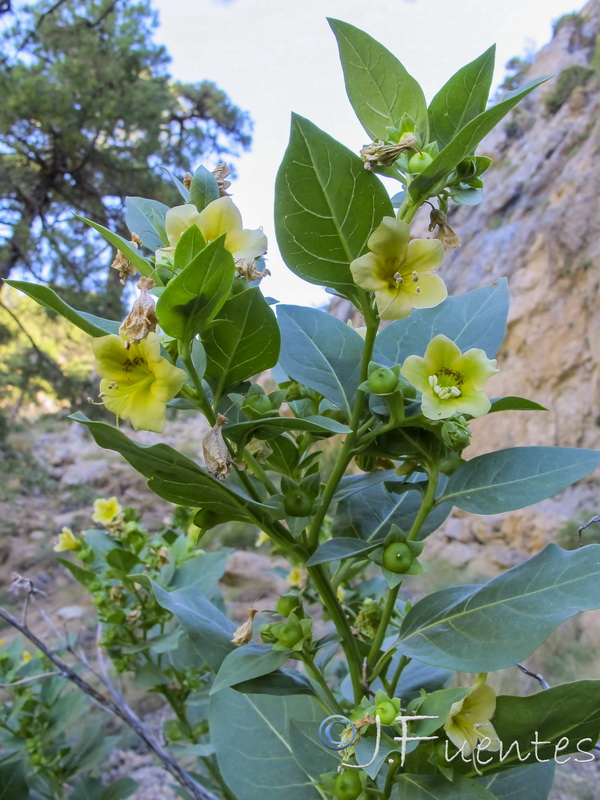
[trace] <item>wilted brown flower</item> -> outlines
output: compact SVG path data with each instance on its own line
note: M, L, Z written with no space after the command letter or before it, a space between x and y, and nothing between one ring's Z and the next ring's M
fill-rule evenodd
M155 285L154 281L149 278L141 277L137 284L140 294L134 303L130 312L120 327L119 331L120 335L125 341L126 350L132 344L138 344L152 332L156 331L157 321L154 298L148 293Z
M271 274L266 268L261 272L256 267L255 258L241 258L235 260L235 273L236 277L243 277L249 282L261 279Z
M208 472L220 479L227 478L230 473L233 462L231 458L226 444L223 438L221 431L222 426L228 422L227 418L221 414L218 413L214 427L205 435L202 441L202 446L204 455L205 465Z
M391 166L404 151L417 152L419 148L416 146L417 138L414 134L406 133L397 144L388 145L382 140L363 147L360 152L361 157L365 163L364 166L366 170L373 170L374 166Z
M228 192L226 191L231 185L230 181L226 180L227 176L231 174L231 170L225 162L219 162L212 172L213 175L217 183L221 197L228 196Z
M448 223L446 215L438 209L433 208L430 214L430 222L428 229L431 233L437 225L438 230L434 237L443 243L444 249L455 249L461 246L461 239Z
M240 625L236 630L231 640L236 646L240 646L246 644L251 641L253 633L253 620L258 611L257 609L251 608L247 610L248 616L247 621Z

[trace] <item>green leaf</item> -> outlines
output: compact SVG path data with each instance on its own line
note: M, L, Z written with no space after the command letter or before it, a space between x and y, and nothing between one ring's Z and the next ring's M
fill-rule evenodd
M157 201L139 197L126 197L126 224L130 231L137 234L141 239L144 246L153 251L164 246L168 246L169 242L165 230L165 217L169 207Z
M291 378L317 391L346 413L350 419L360 379L360 366L364 344L361 336L340 320L320 310L290 305L280 305L276 311L281 331L281 345L280 366Z
M142 256L135 245L118 234L111 231L107 228L93 221L76 214L74 216L99 232L102 236L127 257L141 274L147 277L151 276L154 270L153 265Z
M123 777L108 786L102 796L102 800L125 800L133 794L140 785L138 782L128 777Z
M151 579L147 579L150 584L159 605L174 614L186 632L201 662L205 664L214 672L218 671L226 656L236 648L231 641L236 626L213 604L195 587L181 589L171 592L167 592Z
M279 330L275 316L258 287L253 287L233 296L224 304L210 329L204 332L201 337L206 351L207 361L206 376L213 382L215 402L221 397L225 388L234 385L275 365L279 354L280 340Z
M337 537L324 542L310 558L306 563L306 567L356 556L360 554L367 554L377 547L378 543L365 542L359 539L342 537Z
M421 203L431 196L436 195L446 184L447 178L451 171L466 157L473 154L478 144L502 119L513 107L538 86L547 80L549 75L529 82L519 89L505 95L502 101L481 113L464 126L433 160L410 184L409 193L414 202Z
M386 365L402 364L409 355L423 356L429 342L438 334L443 334L456 343L463 352L473 347L483 349L491 359L495 356L504 340L509 306L507 281L503 278L495 284L460 295L451 296L435 308L414 311L407 319L392 322L377 336L374 349L373 360Z
M548 800L548 796L553 786L555 773L555 765L553 761L546 763L535 763L521 767L518 767L482 778L481 783L493 793L497 800L521 800L525 797L529 800Z
M419 491L407 491L397 494L389 491L382 482L365 487L362 491L353 493L339 503L334 520L334 538L340 533L343 537L353 534L361 540L369 542L382 542L392 525L396 525L406 533L408 533L421 507L422 497ZM451 506L447 504L440 504L429 515L425 521L419 535L419 539L425 538L442 524L450 512Z
M480 514L492 514L519 509L553 496L563 489L587 475L600 465L600 451L574 448L546 447L516 447L490 453L475 458L460 467L450 478L440 501L447 501L464 510Z
M233 551L232 548L224 547L215 552L203 552L196 556L188 559L176 570L170 582L170 586L175 589L196 587L213 602L221 597L221 592L218 584L226 569L227 560Z
M252 643L237 647L224 659L210 691L210 695L225 688L233 687L239 683L274 672L290 658L291 650L274 650L272 645L264 645Z
M515 396L506 396L493 399L489 413L500 411L517 410L529 410L548 411L547 408L533 401L523 398Z
M452 672L443 668L435 667L421 662L413 658L403 670L397 688L396 695L402 697L403 703L407 703L412 699L419 696L422 688L427 692L432 692L448 684L453 676ZM390 675L397 666L400 656L396 654L391 664Z
M563 622L575 614L600 607L598 584L600 573L600 545L589 545L574 551L565 551L551 543L540 553L482 585L456 587L435 592L420 601L410 609L402 623L398 648L404 655L416 658L426 663L465 672L487 672L514 665L528 656Z
M306 431L324 435L349 434L351 429L331 418L318 415L314 415L305 418L285 417L268 417L257 420L248 420L224 426L223 431L229 438L236 439L242 436L247 437L250 433L258 439L270 439L278 436L285 431Z
M166 333L177 339L188 342L197 334L205 330L226 301L233 283L235 267L232 255L224 246L224 235L198 251L195 247L197 226L192 226L182 235L175 252L176 268L178 260L186 264L182 270L170 281L158 299L156 311L161 326Z
M254 521L249 511L263 519L270 511L268 507L255 501L229 483L216 479L178 451L165 444L145 445L134 442L117 429L108 424L89 420L78 411L69 418L87 425L98 446L119 452L135 469L147 478L149 487L162 497L183 505L199 506L234 519Z
M339 765L339 756L335 755L321 745L319 739L315 735L315 726L313 722L303 723L292 720L289 730L289 739L295 760L298 765L311 779L318 780L323 773L335 771Z
M194 172L190 186L190 191L189 202L193 204L197 207L198 211L202 211L210 202L219 198L220 194L217 182L212 173L202 166L199 166Z
M304 694L315 695L315 691L306 677L294 669L278 669L272 673L237 683L234 688L237 692L252 694L283 695L283 696Z
M402 774L394 784L394 788L390 796L391 800L496 800L495 796L479 782L462 777L457 777L451 782L438 775L418 775Z
M478 115L485 111L493 76L495 59L495 45L493 45L476 59L463 67L453 75L431 101L428 111L430 126L430 138L438 143L440 150L448 144L457 132Z
M352 297L359 296L360 291L354 282L349 267L350 263L365 252L367 240L384 216L393 216L394 212L386 190L377 177L365 170L362 159L304 118L293 114L289 144L277 175L275 191L275 226L278 244L284 261L292 271L308 282L333 288Z
M374 140L388 140L387 126L399 128L403 115L407 114L415 120L424 145L428 140L428 119L425 97L419 84L406 70L397 58L372 37L354 26L336 19L328 19L329 23L337 39L347 94L356 114L369 136Z
M105 336L109 334L118 334L121 323L101 318L86 312L78 311L64 301L50 288L46 286L25 282L6 279L5 283L22 292L34 300L40 305L55 311L70 322L91 336L96 337Z
M13 761L5 764L0 764L0 800L26 800L30 797L29 788L25 776L24 768L22 763Z
M220 771L232 793L245 800L282 800L318 800L320 795L304 772L296 763L289 732L292 722L313 723L314 739L318 738L318 724L328 714L315 699L304 696L285 697L239 693L230 689L225 689L211 696L209 710L209 727ZM230 755L235 748L235 759Z
M140 561L136 554L121 547L115 547L107 554L106 559L108 565L121 572L127 575Z

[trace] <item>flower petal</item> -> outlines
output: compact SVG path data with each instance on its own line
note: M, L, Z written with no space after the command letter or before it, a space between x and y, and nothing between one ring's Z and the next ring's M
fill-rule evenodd
M132 381L133 374L138 372L138 369L125 368L130 360L129 352L125 349L122 341L118 335L113 334L106 336L92 339L92 347L96 361L96 370L100 377L109 379L112 381L128 383Z
M483 389L487 381L499 371L496 367L496 359L489 359L484 351L478 348L472 348L463 355L460 361L459 370L465 381L469 383L474 389L479 390Z
M425 359L415 355L411 355L405 359L401 369L402 376L418 390L424 393L430 390L428 379L431 374L427 366Z
M368 253L351 262L350 267L354 282L362 288L368 291L377 291L388 287L388 282L385 278L380 261L374 253Z
M436 306L443 302L447 296L447 289L443 280L437 275L426 274L420 274L418 282L406 281L403 283L412 296L413 308L431 308ZM416 287L420 287L420 292L416 293Z
M454 406L454 413L462 413L471 415L473 417L480 417L486 415L491 407L491 403L486 394L482 391L470 391L462 396L450 401Z
M267 249L267 238L261 229L253 230L243 229L245 230L234 230L227 234L225 242L225 247L237 258L256 258L263 255Z
M421 403L422 403L422 413L426 418L434 420L446 419L458 412L456 406L457 400L452 399L442 400L428 387L427 391L423 392Z
M151 386L151 390L154 397L164 403L168 402L176 396L187 380L187 373L183 370L172 365L165 359L161 359L158 363L152 365L152 371L156 379Z
M224 196L213 201L207 205L199 215L198 225L207 243L213 241L223 234L242 230L242 219L239 211L229 196Z
M451 340L443 334L439 334L430 341L427 347L424 357L430 371L430 375L444 368L451 369L458 372L458 364L462 354L457 345Z
M376 301L381 320L393 320L406 318L414 308L413 296L409 293L405 291L402 285L396 288L392 288L386 285L384 289L376 291Z
M440 266L444 258L444 248L442 243L436 239L414 239L408 243L405 261L405 269L409 271L413 270L419 273L428 272Z
M384 217L381 223L372 233L367 242L369 250L384 260L391 257L399 259L400 263L405 260L406 249L410 236L410 230L408 224L393 217Z
M200 215L195 205L191 204L184 204L170 209L167 211L165 219L165 229L169 243L174 248L177 244L182 234L190 227L195 224L199 226Z

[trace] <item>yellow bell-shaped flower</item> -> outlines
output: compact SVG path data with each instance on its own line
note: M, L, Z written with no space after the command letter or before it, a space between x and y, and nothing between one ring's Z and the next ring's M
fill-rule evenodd
M162 431L165 422L166 404L178 394L187 379L187 372L174 366L160 355L160 341L157 333L151 333L139 343L131 343L128 350L119 336L111 335L93 339L93 348L96 361L96 369L101 378L100 394L103 404L120 419L129 420L135 430Z
M448 718L444 724L444 731L452 743L466 756L471 755L478 744L485 742L485 750L494 752L499 750L500 744L497 734L490 720L494 714L496 706L496 696L494 690L485 682L486 674L480 674L470 693L462 700L453 704Z

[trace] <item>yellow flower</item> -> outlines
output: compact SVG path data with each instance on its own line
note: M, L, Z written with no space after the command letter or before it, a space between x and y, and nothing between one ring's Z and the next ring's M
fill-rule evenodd
M402 375L418 390L422 393L422 412L425 417L435 420L444 419L458 413L477 417L485 415L489 411L491 403L483 390L488 379L498 372L495 359L488 359L484 351L477 348L472 348L463 354L456 344L444 335L440 334L430 341L423 357L412 355L405 360L401 370Z
M464 699L453 704L448 718L444 724L444 729L451 742L466 756L470 755L474 750L477 744L485 739L491 740L485 749L493 752L499 750L500 744L497 734L490 720L496 709L496 696L494 690L485 683L486 675L480 674L470 693Z
M262 230L253 230L243 229L241 214L228 195L212 201L200 213L194 204L186 204L172 208L167 212L165 220L165 230L170 246L161 248L156 251L156 263L172 262L174 251L183 233L194 224L199 228L207 244L226 233L225 246L236 259L256 258L264 254L267 248L267 239Z
M22 654L21 660L23 664L27 664L28 663L32 660L32 655L28 651L24 651Z
M341 602L345 599L346 593L346 592L342 586L338 586L336 592L337 599Z
M264 544L270 541L269 537L264 531L260 531L255 542L255 547L260 547Z
M160 355L160 341L157 333L151 333L139 343L131 343L127 350L119 336L111 335L93 339L93 348L96 361L96 369L102 380L100 385L101 399L105 406L119 418L130 421L134 429L161 432L164 426L166 403L176 396L186 381L187 373L173 365Z
M79 542L71 530L67 527L63 527L60 534L59 533L57 542L53 547L54 552L62 552L70 550L76 550L79 546Z
M109 498L99 498L94 501L94 513L92 516L92 520L104 524L110 523L123 511L116 497Z
M301 587L305 585L306 579L306 571L298 567L293 567L290 571L287 576L287 580L291 586L296 586Z
M384 217L381 223L370 236L367 243L370 252L353 261L350 266L355 283L365 290L374 292L381 319L389 320L407 317L414 308L429 308L439 305L447 296L446 286L440 276L429 274L443 262L444 248L440 241L433 239L410 239L410 230L408 224L393 217Z

